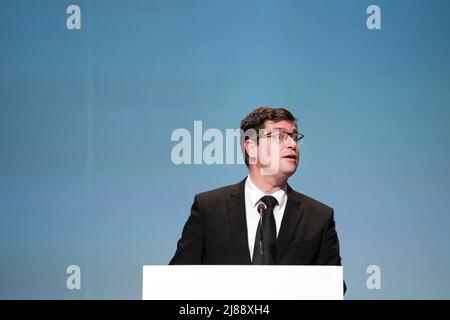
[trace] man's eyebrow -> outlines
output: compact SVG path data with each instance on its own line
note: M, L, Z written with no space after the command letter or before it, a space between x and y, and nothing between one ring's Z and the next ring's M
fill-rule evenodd
M286 128L275 127L273 129L272 127L272 131L274 129L281 131L283 131L288 132L284 129ZM298 133L298 129L296 128L295 128L292 133Z

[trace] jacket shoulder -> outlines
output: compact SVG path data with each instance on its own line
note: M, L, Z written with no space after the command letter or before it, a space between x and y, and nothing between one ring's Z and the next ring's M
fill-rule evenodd
M206 202L223 200L227 198L232 194L235 194L240 191L241 187L243 186L242 181L238 183L229 185L199 193L195 196L202 202Z
M292 190L293 195L300 201L303 207L309 210L311 210L317 213L330 214L333 212L333 208L327 205L322 202L315 199L302 193Z

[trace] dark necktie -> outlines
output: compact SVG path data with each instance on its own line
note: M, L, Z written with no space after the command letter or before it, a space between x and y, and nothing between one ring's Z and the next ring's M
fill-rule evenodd
M253 264L258 265L271 265L275 264L276 252L276 226L274 217L273 213L273 209L278 202L273 196L265 196L260 199L266 206L265 213L263 210L262 219L262 225L261 223L261 218L257 229L255 243L253 254ZM262 240L261 237L261 232L262 234Z

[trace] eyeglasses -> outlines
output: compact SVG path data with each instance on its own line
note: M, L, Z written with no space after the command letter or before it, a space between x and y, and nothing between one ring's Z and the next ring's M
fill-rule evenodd
M304 139L304 135L301 133L293 132L295 133L290 133L283 131L277 131L275 132L271 132L261 136L258 137L262 138L271 137L279 143L282 143L286 141L289 136L294 142L299 142L303 137Z

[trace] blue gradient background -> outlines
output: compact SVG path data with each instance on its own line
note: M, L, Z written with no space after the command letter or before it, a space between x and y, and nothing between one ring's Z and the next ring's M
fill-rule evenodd
M0 298L51 299L141 299L142 264L168 264L196 193L239 181L246 175L245 165L174 165L170 160L172 130L179 128L193 129L194 120L203 120L203 128L236 128L247 113L257 105L286 106L299 118L300 129L304 134L300 169L289 181L294 188L334 207L348 291L346 299L450 299L450 211L448 203L450 182L450 1L376 1L382 12L382 30L370 31L366 28L366 9L371 1L54 1L0 1ZM75 2L82 9L82 31L66 30L66 7ZM75 263L82 269L82 290L67 290L65 269ZM381 290L366 289L366 267L373 264L381 266Z

